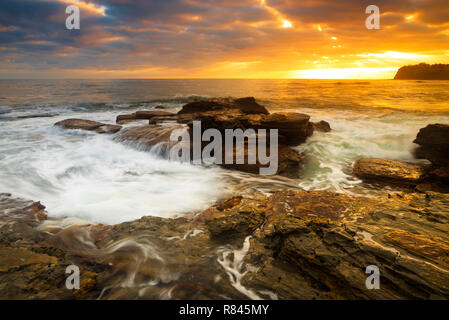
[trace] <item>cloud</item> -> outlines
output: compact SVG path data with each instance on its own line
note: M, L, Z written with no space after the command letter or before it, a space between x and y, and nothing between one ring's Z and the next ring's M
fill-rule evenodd
M192 77L292 76L294 70L307 70L313 68L387 68L398 67L411 59L389 56L388 52L402 53L402 57L413 57L418 63L422 58L427 61L448 62L445 47L449 37L449 7L446 0L380 0L376 2L381 11L381 30L366 30L365 25L365 8L372 2L367 0L333 1L327 0L91 0L2 0L0 4L0 69L3 77L15 73L32 77L46 76L45 69L52 76L71 77L75 69L77 75L95 76L96 72L107 77L134 75L145 77L161 76ZM65 7L72 2L81 9L81 30L67 30L65 26Z

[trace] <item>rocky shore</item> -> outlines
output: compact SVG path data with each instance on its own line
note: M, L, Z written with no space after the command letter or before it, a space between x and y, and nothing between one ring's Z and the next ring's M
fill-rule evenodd
M162 152L166 151L174 145L169 139L172 132L183 128L187 129L192 140L193 136L193 121L201 121L201 134L210 129L216 129L223 133L227 129L240 129L244 131L249 128L256 130L261 129L277 129L279 133L278 158L278 168L277 173L283 175L297 177L298 170L301 166L301 156L292 147L305 142L307 138L313 134L314 130L328 132L332 129L326 121L315 123L310 122L310 116L299 113L271 113L263 106L257 103L255 99L251 97L236 99L209 99L196 101L186 104L177 114L158 110L143 110L128 114L117 115L117 125L105 124L88 120L76 119L67 119L54 124L62 128L86 130L101 133L119 133L113 138L117 141L128 143L142 149L150 150L157 145ZM252 173L259 173L259 168L268 166L258 161L251 165L248 160L249 149L248 140L245 139L244 150L238 150L234 147L232 153L232 158L244 157L245 161L241 165L235 160L233 164L225 163L226 149L222 149L222 167ZM140 121L140 125L129 127L122 130L122 125L131 123ZM268 137L267 154L271 153ZM260 139L256 133L255 140ZM201 150L207 145L203 144Z
M268 195L257 192L238 194L203 211L175 219L148 217L115 225L80 225L64 227L46 214L44 204L16 197L10 194L0 194L0 297L7 299L408 299L449 299L449 212L448 175L449 125L432 124L418 132L416 157L430 160L410 163L387 159L360 159L354 163L353 173L367 183L390 187L391 192L379 197L366 197L322 191L283 190ZM304 142L316 130L327 132L331 128L326 122L312 123L308 115L296 113L271 113L252 98L237 99L210 99L188 103L176 114L153 109L116 117L118 125L87 122L81 119L69 119L56 124L61 127L113 134L115 140L149 150L156 145L170 148L167 138L175 128L191 128L193 120L202 120L203 129L251 128L278 129L281 141L279 174L294 176L301 164L301 156L292 147ZM74 264L81 269L81 284L79 290L68 290L65 286L67 266ZM380 289L367 289L365 269L373 264L380 270ZM254 167L240 165L229 169L254 172ZM145 122L139 125L121 128L131 122Z

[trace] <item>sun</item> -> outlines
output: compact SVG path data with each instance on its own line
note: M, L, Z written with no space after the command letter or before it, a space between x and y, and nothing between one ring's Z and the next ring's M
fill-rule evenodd
M283 21L282 19L282 23L281 27L284 28L290 28L292 27L292 23L289 21L284 19Z

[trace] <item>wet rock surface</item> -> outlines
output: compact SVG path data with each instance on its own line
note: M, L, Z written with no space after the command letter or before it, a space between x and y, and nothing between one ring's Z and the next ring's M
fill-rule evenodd
M353 167L353 173L358 177L370 182L393 184L405 186L415 186L421 182L429 170L430 166L426 164L417 164L394 160L375 158L364 158L356 161Z
M96 132L97 133L103 133L112 134L119 131L123 128L119 125L115 125L105 124L100 122L83 119L67 119L62 121L55 123L55 126L61 127L67 129L76 129Z
M172 113L163 111L155 110L144 110L140 111L137 111L131 114L126 114L118 115L116 119L116 123L120 124L124 124L141 120L151 120L152 118L161 117L169 117L173 115Z
M276 173L290 177L298 177L302 162L301 156L292 147L304 142L309 136L313 134L314 126L310 121L310 116L299 113L269 113L266 108L257 103L255 99L251 97L236 99L204 99L185 104L177 114L160 111L138 111L132 114L117 116L117 123L126 123L145 119L149 119L149 125L124 129L114 140L137 144L140 149L143 145L148 150L157 145L166 156L167 151L177 143L170 142L170 135L175 129L179 129L182 124L189 128L189 132L191 153L189 158L193 159L193 130L194 121L201 121L201 136L207 129L217 129L223 136L227 129L241 129L248 136L253 136L257 141L263 136L267 144L266 156L277 151L271 148L269 133L271 129L277 129L279 136L279 144L277 149L278 168ZM221 166L227 169L237 170L257 174L261 173L261 169L270 166L260 162L258 157L257 150L252 150L247 137L244 142L243 149L234 146L232 150L233 163L225 163L227 151L223 143ZM318 125L324 132L329 124L322 121ZM249 154L256 155L256 161L249 161ZM243 163L237 163L237 157L244 158ZM265 134L259 134L258 129L266 129ZM201 151L209 144L202 142Z
M76 257L52 244L54 238L52 234L37 229L47 218L44 211L45 207L39 203L15 197L10 194L0 194L0 298L5 299L94 299L98 293L95 291L97 274L88 261L86 265ZM67 265L75 264L79 266L81 271L80 289L75 291L69 290L65 287L66 276L65 272Z
M170 141L171 134L176 130L184 130L187 128L182 125L155 125L153 126L136 126L128 128L123 129L119 134L114 137L115 141L131 144L137 147L142 150L150 150L156 146L160 146L161 152L165 152L172 146L176 143Z
M176 219L149 217L112 226L88 225L57 228L47 224L42 205L4 194L0 195L0 297L10 299L24 298L29 299L115 299L119 298L136 299L243 299L247 298L282 299L449 299L449 195L434 192L418 193L397 193L385 198L367 198L321 191L300 191L284 190L269 196L256 193L249 197L237 196L221 202L198 214ZM65 267L71 264L77 264L81 270L81 289L72 291L65 288ZM365 268L374 264L380 269L380 290L367 290Z

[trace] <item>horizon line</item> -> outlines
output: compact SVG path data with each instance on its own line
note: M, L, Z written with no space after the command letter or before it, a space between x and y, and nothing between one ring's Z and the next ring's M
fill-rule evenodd
M1 78L0 76L0 80L396 80L393 78L217 78L213 77L209 78L180 78L176 77L170 78L161 77L149 78Z

